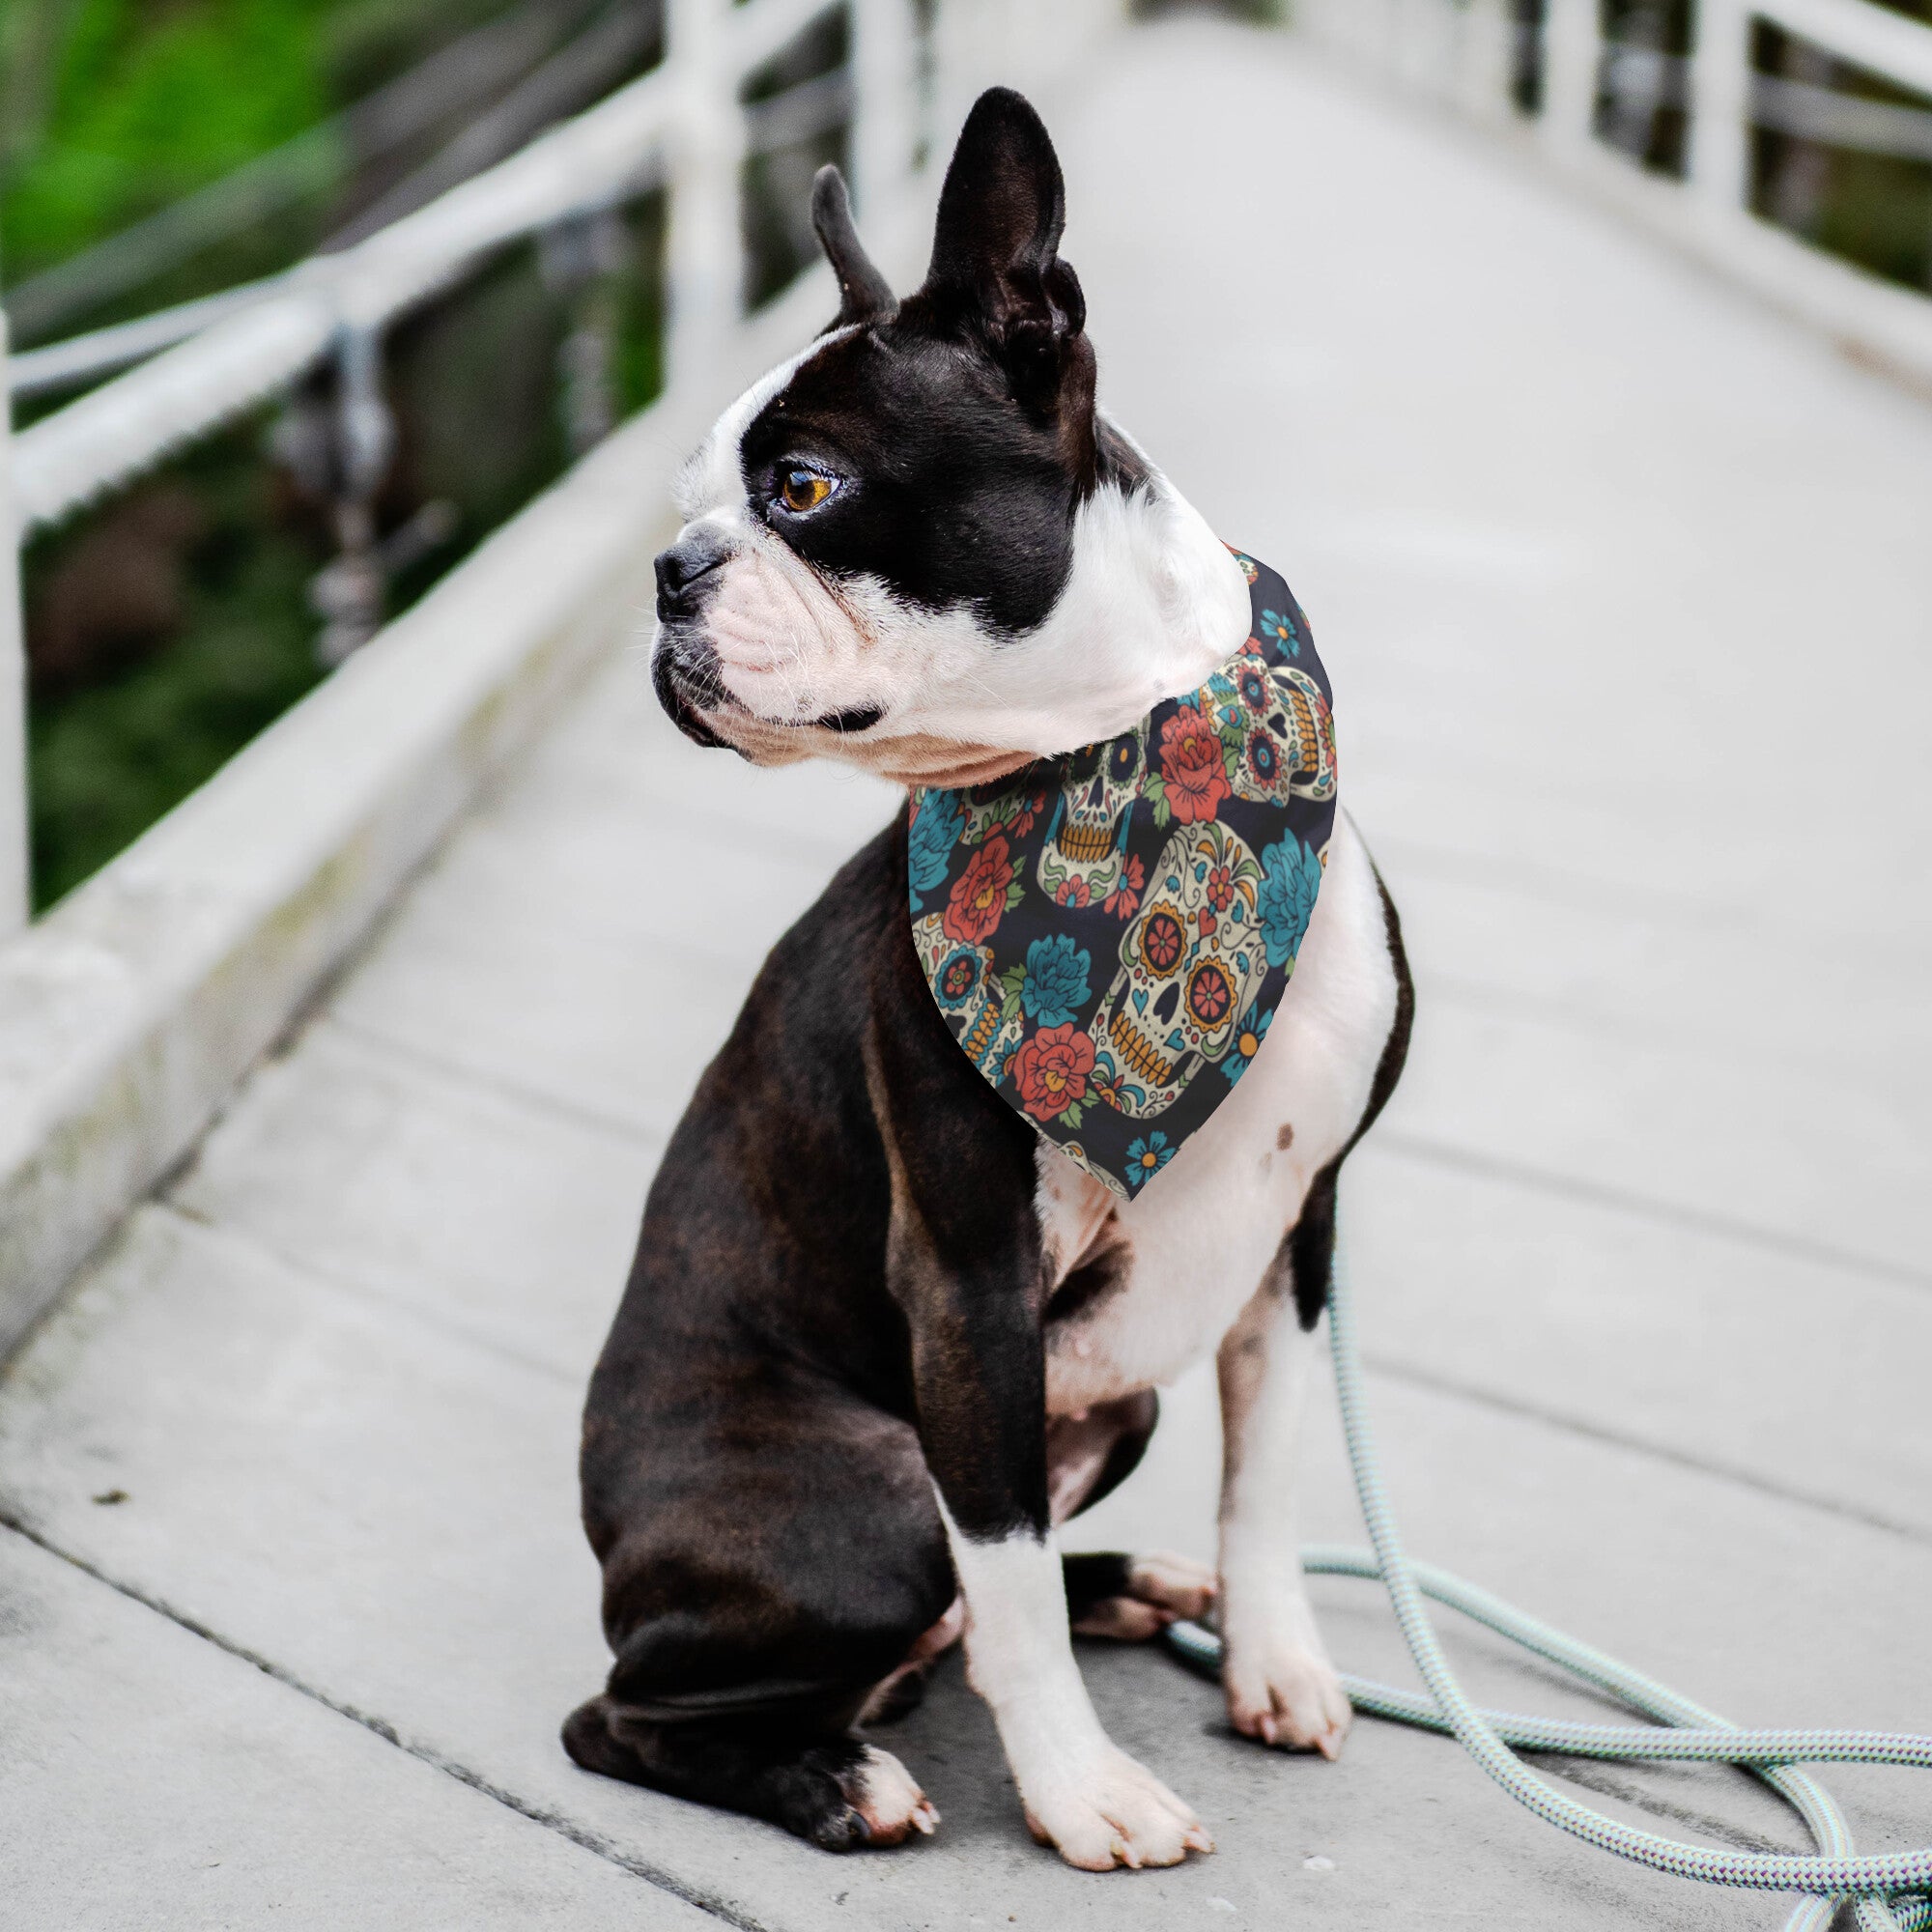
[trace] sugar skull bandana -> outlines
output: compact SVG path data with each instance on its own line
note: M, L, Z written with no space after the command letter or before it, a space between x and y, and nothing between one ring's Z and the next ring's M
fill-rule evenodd
M1138 1195L1228 1094L1262 1048L1314 909L1336 809L1336 765L1328 682L1300 610L1278 574L1235 552L1250 586L1253 635L1201 688L1163 701L1130 731L980 787L913 791L909 828L909 891L914 947L939 1010L973 1065L1040 1132L1119 1195Z

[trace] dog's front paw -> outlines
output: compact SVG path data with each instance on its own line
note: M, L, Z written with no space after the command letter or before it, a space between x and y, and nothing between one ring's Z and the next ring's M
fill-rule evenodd
M1352 1709L1332 1665L1319 1650L1285 1634L1245 1639L1231 1631L1224 1635L1223 1680L1230 1719L1236 1731L1271 1746L1316 1749L1330 1760L1338 1758L1352 1719Z
M831 1781L838 1794L803 1824L803 1833L827 1850L838 1851L895 1846L914 1833L930 1835L939 1823L939 1815L905 1767L893 1755L869 1745L862 1747L857 1762L840 1768Z
M1213 1852L1213 1840L1189 1806L1130 1756L1105 1742L1082 1765L1032 1782L1022 1793L1028 1828L1038 1842L1056 1847L1066 1861L1079 1868L1094 1871L1181 1863L1188 1851Z

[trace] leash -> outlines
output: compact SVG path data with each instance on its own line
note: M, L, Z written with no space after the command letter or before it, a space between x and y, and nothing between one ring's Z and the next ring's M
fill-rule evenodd
M1924 1932L1932 1918L1932 1847L1886 1855L1858 1855L1846 1821L1828 1792L1797 1764L1852 1763L1932 1768L1932 1737L1845 1730L1744 1730L1643 1674L1449 1573L1406 1556L1388 1498L1367 1411L1351 1292L1338 1237L1329 1300L1331 1350L1349 1456L1373 1551L1311 1545L1301 1554L1306 1573L1381 1579L1413 1662L1431 1695L1426 1697L1345 1673L1341 1682L1356 1710L1455 1737L1492 1778L1535 1815L1581 1839L1651 1869L1730 1887L1806 1894L1786 1921L1785 1932L1825 1932L1841 1901L1852 1899L1861 1932ZM1600 1759L1719 1762L1748 1770L1799 1814L1818 1849L1814 1855L1761 1854L1691 1845L1632 1827L1568 1798L1522 1763L1511 1747ZM1631 1726L1542 1719L1472 1705L1446 1660L1423 1599L1442 1603L1650 1719L1652 1724ZM1191 1668L1218 1676L1221 1639L1198 1624L1182 1621L1168 1628L1165 1641Z

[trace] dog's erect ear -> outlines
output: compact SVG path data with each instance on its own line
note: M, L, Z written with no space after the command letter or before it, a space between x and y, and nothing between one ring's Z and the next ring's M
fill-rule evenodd
M866 322L892 310L895 302L890 285L867 254L854 226L846 185L838 169L829 164L819 169L814 179L810 207L813 225L821 245L835 272L840 292L840 307L834 327Z
M992 88L981 95L966 120L942 189L925 293L939 307L970 318L1004 362L1021 398L1044 402L1056 391L1068 347L1084 329L1085 304L1076 274L1056 255L1065 221L1065 187L1060 166L1043 123L1025 98L1008 88Z

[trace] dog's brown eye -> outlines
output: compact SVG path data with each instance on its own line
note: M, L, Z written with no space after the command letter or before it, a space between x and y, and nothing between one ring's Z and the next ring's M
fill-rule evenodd
M830 478L810 470L795 468L784 474L780 494L784 506L795 513L802 513L817 507L832 494L834 486Z

